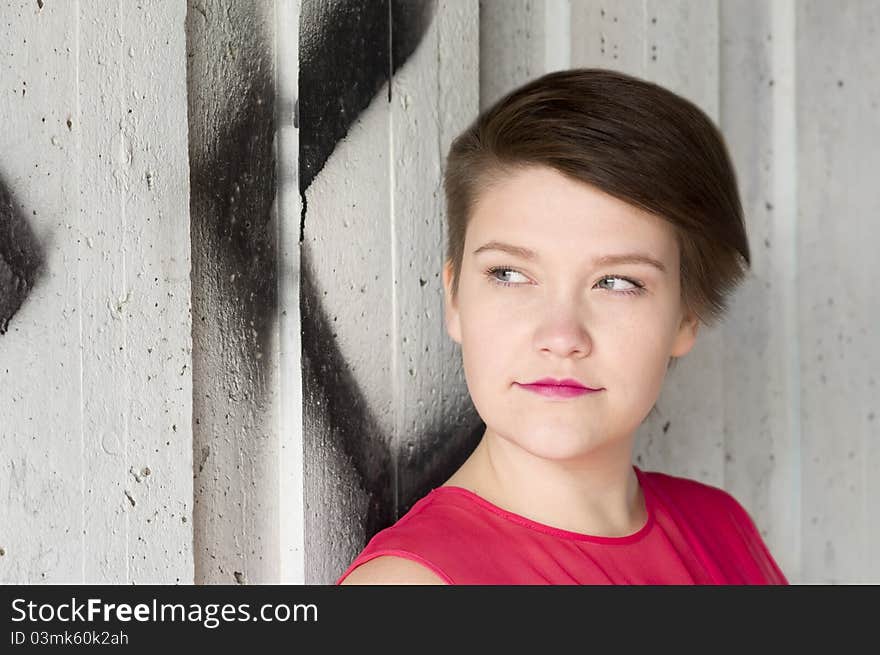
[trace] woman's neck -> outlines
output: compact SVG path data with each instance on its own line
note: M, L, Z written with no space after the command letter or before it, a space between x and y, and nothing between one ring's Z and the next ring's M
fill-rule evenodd
M637 532L647 522L647 513L643 494L631 462L633 438L618 440L592 451L578 460L551 460L533 455L515 443L487 429L478 446L462 466L444 485L467 488L498 507L552 527L595 536L620 537Z

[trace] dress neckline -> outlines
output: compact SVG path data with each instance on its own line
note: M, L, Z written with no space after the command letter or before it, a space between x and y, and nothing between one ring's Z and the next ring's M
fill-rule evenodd
M453 485L436 487L429 493L432 495L449 493L468 499L486 510L529 529L566 539L614 545L621 545L633 543L641 539L649 532L655 521L655 513L653 499L643 472L636 466L632 464L645 500L647 519L641 528L631 534L617 537L609 536L591 535L563 529L547 525L501 508L470 490L463 487Z

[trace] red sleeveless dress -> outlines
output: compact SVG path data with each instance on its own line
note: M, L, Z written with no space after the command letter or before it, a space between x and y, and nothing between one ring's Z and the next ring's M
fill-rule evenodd
M596 584L753 584L788 584L745 509L726 491L697 481L656 472L644 472L633 465L644 494L648 516L645 525L635 533L621 537L592 536L548 526L507 511L460 487L437 487L420 500L393 525L377 533L336 582L340 584L357 566L382 555L394 555L421 563L449 584L465 585Z

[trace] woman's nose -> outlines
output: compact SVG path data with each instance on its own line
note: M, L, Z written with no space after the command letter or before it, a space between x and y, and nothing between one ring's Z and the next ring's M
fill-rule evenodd
M592 350L591 337L584 322L584 318L571 306L556 305L547 309L545 315L539 318L539 324L535 335L536 345L539 350L555 354L560 357L585 356Z

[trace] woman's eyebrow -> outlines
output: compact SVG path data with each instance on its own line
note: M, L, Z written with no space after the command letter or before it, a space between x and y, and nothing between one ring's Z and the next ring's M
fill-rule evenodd
M595 266L604 266L618 264L628 264L639 263L653 266L663 273L667 272L666 266L656 258L644 253L633 252L601 256L592 261ZM490 241L473 251L474 255L487 251L496 250L531 261L539 260L538 254L530 249L497 241Z

